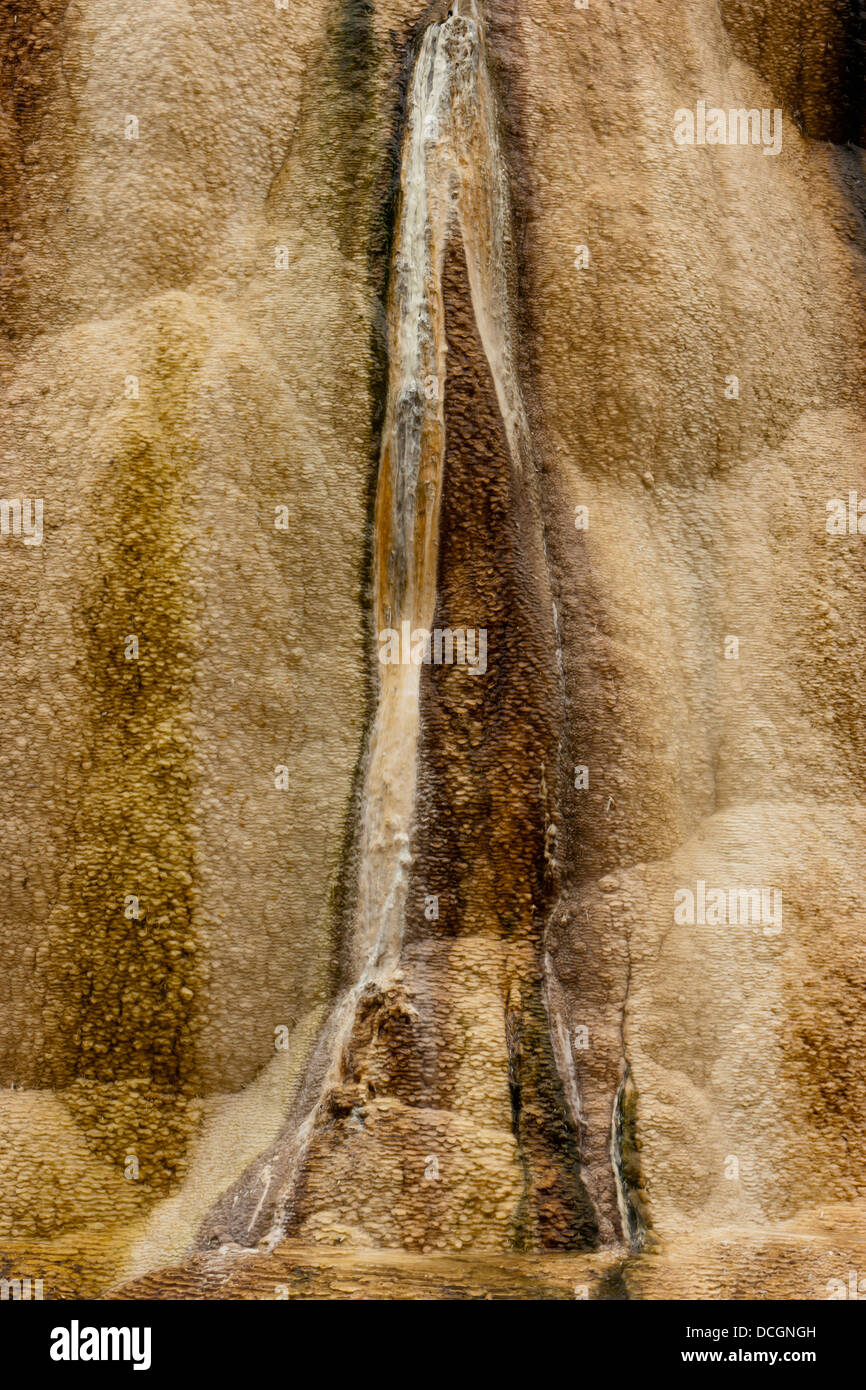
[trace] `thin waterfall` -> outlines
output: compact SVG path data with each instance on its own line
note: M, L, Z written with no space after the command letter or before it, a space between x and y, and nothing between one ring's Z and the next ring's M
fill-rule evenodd
M510 208L497 131L496 111L485 62L483 24L474 0L457 0L444 22L430 26L424 36L411 83L402 165L402 195L391 276L388 318L390 372L375 518L374 566L376 630L430 631L435 607L439 520L445 445L443 406L447 351L441 281L445 248L458 229L464 244L475 316L492 372L514 462L522 471L528 443L526 418L518 389L510 331L508 275ZM420 665L411 663L380 666L379 698L365 786L358 915L354 936L355 968L364 976L395 963L401 942L412 853L412 825L416 790Z
M400 200L389 284L388 314L389 376L374 522L374 618L377 636L385 630L431 631L436 606L440 508L445 455L444 397L447 366L442 277L446 247L454 234L462 238L474 315L491 371L516 477L534 489L526 415L519 389L510 314L511 215L508 185L498 139L496 105L486 64L483 20L475 0L455 0L445 20L430 25L423 37L411 80L402 153ZM241 1238L263 1238L269 1247L281 1240L290 1213L294 1188L328 1094L340 1080L342 1060L363 994L372 986L384 986L399 964L413 851L420 713L420 663L378 663L378 699L365 777L359 855L359 890L351 946L354 983L335 1007L312 1062L304 1108L278 1140L279 1164L264 1157L244 1182L248 1215ZM269 1211L276 1215L270 1229L262 1228Z

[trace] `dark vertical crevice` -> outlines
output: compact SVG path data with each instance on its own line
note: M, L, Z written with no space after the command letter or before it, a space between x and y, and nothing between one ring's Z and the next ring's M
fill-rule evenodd
M445 389L446 456L440 534L437 628L487 631L487 672L478 676L456 666L427 667L422 676L416 864L407 909L407 942L459 940L475 934L490 938L491 950L504 948L509 978L503 1009L509 1052L509 1084L516 1139L526 1174L526 1196L514 1230L517 1247L583 1248L596 1242L595 1221L581 1180L577 1137L569 1120L553 1056L542 991L541 928L549 898L547 784L556 765L559 732L556 640L537 519L510 455L490 370L476 325L463 248L457 236L451 242L443 271L448 367ZM437 1104L449 1104L448 1058L442 1058ZM423 912L428 894L438 897L438 920L432 925Z
M508 169L513 208L515 279L514 312L519 366L539 479L542 534L551 594L557 613L556 643L562 664L556 699L556 745L549 791L548 887L544 917L544 944L554 969L559 958L571 959L571 935L581 930L580 887L616 867L617 849L611 833L603 768L616 762L610 751L619 736L611 724L611 710L615 708L618 676L606 639L607 619L584 533L575 530L537 391L534 348L539 332L537 317L544 298L536 289L536 204L540 194L534 184L531 144L527 136L525 78L518 0L504 0L490 9L492 68L502 114L503 153ZM569 994L580 1019L580 996L593 996L593 1017L601 1010L606 1041L603 1064L591 1078L581 1075L579 1085L593 1089L596 1113L613 1113L626 1052L614 1058L611 1043L621 1036L626 999L624 979L612 978L612 962L625 954L627 944L619 939L612 953L594 936L580 953L584 969L579 980L569 980ZM594 1216L610 1240L611 1217L618 1224L614 1195L615 1177L608 1133L589 1135L574 1115L568 1122L582 1131L582 1160L602 1149L609 1172L600 1187L609 1189L610 1199ZM570 1049L570 1023L577 1021L545 1016L545 1046L550 1047L551 1028L559 1032ZM590 767L589 788L575 788L575 768ZM557 1073L558 1102L567 1114L562 1080ZM603 967L591 957L597 949L605 952ZM592 1191L598 1201L599 1183L595 1175ZM573 1064L580 1070L580 1053Z
M616 1172L617 1182L624 1213L625 1234L633 1253L642 1250L647 1243L649 1232L649 1220L636 1133L637 1107L637 1092L627 1062L624 1076L618 1091L614 1108L611 1142L612 1159Z
M0 335L12 344L28 332L28 303L32 282L27 243L31 205L29 186L33 172L33 153L43 120L53 104L69 103L69 94L63 82L61 65L67 30L68 0L0 0L0 185L4 191L0 215Z
M370 308L368 387L370 406L364 498L365 527L358 569L357 603L365 616L367 659L364 664L362 721L364 731L353 770L338 852L338 865L329 897L330 946L327 996L333 1001L349 981L349 940L357 893L357 861L366 757L376 704L372 602L373 520L379 455L387 389L387 331L385 313L393 204L395 193L395 142L400 142L405 92L390 123L383 112L382 69L389 65L389 56L381 52L376 36L374 0L334 0L318 80L307 89L300 121L302 133L309 124L316 129L316 138L302 138L292 157L303 177L311 178L306 149L318 149L329 163L329 173L322 172L324 186L337 182L329 213L344 257L364 256ZM275 210L286 198L291 178L288 164L270 189L269 204ZM318 128L327 119L330 136Z

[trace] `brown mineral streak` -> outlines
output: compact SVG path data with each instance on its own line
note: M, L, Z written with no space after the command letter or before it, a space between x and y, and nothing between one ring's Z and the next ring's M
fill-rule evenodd
M646 0L576 9L571 0L484 0L473 58L471 0L293 0L290 8L151 0L131 17L122 0L0 0L0 495L46 499L42 545L0 536L4 609L0 646L5 768L0 791L0 1277L44 1277L47 1296L178 1298L575 1298L814 1298L866 1261L864 1018L864 537L827 535L826 500L866 490L863 327L866 279L862 17L838 0ZM414 625L486 630L488 669L381 667L378 636L407 602ZM784 904L782 930L677 923L673 895L698 884L775 886ZM674 113L697 103L783 112L782 149L675 146ZM415 80L435 26L449 26L455 88L425 111L429 159L410 160ZM425 242L401 223L423 176L433 200L463 190ZM434 245L417 326L398 297L399 260ZM422 440L416 493L398 427L418 409ZM430 328L417 372L409 347Z

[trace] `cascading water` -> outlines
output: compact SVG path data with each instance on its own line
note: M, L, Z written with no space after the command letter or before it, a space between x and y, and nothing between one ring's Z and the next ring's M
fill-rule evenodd
M528 428L518 386L509 323L507 273L510 209L497 132L496 112L485 63L482 21L474 0L457 0L446 20L426 30L411 84L402 168L402 198L393 259L388 315L390 375L375 519L375 612L377 629L430 630L435 607L439 516L445 448L443 405L447 353L442 293L442 266L448 239L459 230L465 250L475 315L492 373L513 459L522 473L528 446ZM356 969L363 975L394 963L399 951L409 875L417 767L420 666L412 663L380 666L380 691L365 787L359 910L354 939Z
M389 375L374 524L374 614L377 636L384 630L430 632L436 611L443 479L446 452L445 393L447 354L443 270L448 251L459 237L475 325L489 370L509 459L510 487L537 517L536 483L526 414L519 387L510 307L513 300L510 195L497 131L497 110L486 63L484 23L474 0L455 0L446 18L425 30L410 85L402 153L401 191L389 285L388 319ZM301 1102L273 1150L257 1162L223 1203L222 1218L207 1223L200 1238L207 1244L227 1225L238 1242L276 1244L284 1235L313 1139L344 1076L345 1060L364 999L388 989L399 975L410 879L414 867L421 709L421 666L413 660L378 665L378 698L364 786L357 907L350 944L354 983L334 1008L309 1067Z

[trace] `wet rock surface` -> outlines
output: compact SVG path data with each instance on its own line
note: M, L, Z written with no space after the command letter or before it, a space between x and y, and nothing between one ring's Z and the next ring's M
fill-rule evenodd
M2 535L3 866L0 870L0 1274L40 1273L60 1298L117 1286L159 1297L540 1297L811 1298L863 1259L864 1113L863 553L856 498L866 485L863 402L864 216L860 6L789 1L575 6L566 0L423 6L408 0L297 0L290 9L155 0L130 22L126 6L2 5L0 494L45 501L42 544ZM406 899L382 960L366 978L379 916L364 929L366 796L382 674L376 603L392 554L375 509L396 355L393 300L416 66L431 24L451 25L452 107L421 130L444 174L442 258L430 280L436 364L415 405L441 424L423 436L440 488L421 547L435 628L486 631L486 671L425 664L379 799ZM679 112L780 111L782 147L674 141ZM412 767L409 831L386 795L404 763Z

